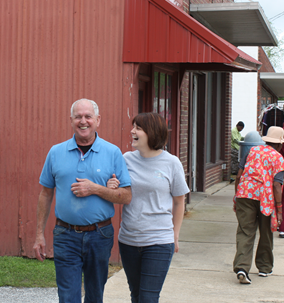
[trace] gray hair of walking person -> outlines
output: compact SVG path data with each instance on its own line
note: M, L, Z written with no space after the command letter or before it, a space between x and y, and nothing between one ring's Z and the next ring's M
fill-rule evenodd
M92 105L94 109L95 116L98 116L99 114L99 108L96 102L95 101L84 98L83 98L81 99L80 99L74 102L71 107L71 117L73 117L74 107L76 104L82 101L86 101L85 100L89 101Z

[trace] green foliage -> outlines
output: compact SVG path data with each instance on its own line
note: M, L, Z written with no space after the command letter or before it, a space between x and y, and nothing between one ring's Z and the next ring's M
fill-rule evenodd
M9 257L5 256L0 258L0 287L4 286L21 287L56 287L55 268L53 260L48 259L43 262L34 259L30 259L17 257Z
M270 61L274 68L275 69L279 69L277 70L281 71L281 61L284 55L284 42L283 38L280 38L278 31L272 26L274 32L277 37L278 41L278 46L270 47L267 46L263 47L264 51L265 51Z

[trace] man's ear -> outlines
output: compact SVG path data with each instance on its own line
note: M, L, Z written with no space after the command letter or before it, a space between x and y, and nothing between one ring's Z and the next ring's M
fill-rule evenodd
M101 126L100 125L101 120L101 116L99 115L95 118L97 118L97 127Z

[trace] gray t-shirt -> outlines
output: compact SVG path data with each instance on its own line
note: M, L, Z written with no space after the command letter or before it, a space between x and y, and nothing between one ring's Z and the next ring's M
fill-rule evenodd
M174 242L174 237L172 217L173 196L180 196L190 192L185 180L184 171L180 160L166 151L155 157L149 158L143 158L138 151L124 153L124 156L131 180L132 199L130 205L123 205L122 220L118 238L121 243L133 246L145 246L157 244L166 244Z

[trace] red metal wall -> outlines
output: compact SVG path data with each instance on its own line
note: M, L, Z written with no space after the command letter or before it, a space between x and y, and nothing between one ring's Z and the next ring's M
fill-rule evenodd
M95 100L99 105L102 118L99 135L117 145L125 152L129 147L130 138L129 134L132 111L131 103L135 96L131 95L133 68L131 64L122 64L122 56L124 0L76 0L72 1L56 0L0 0L0 98L1 106L0 117L2 124L0 129L1 141L0 179L1 183L0 192L1 201L0 206L0 255L34 256L32 248L35 238L37 201L40 190L39 177L46 155L51 146L70 138L72 131L69 120L71 104L77 99L85 97ZM46 228L48 256L52 257L52 231L55 221L53 209ZM114 222L117 233L121 208L116 207L117 212ZM118 249L116 243L112 257L112 261L118 261Z

